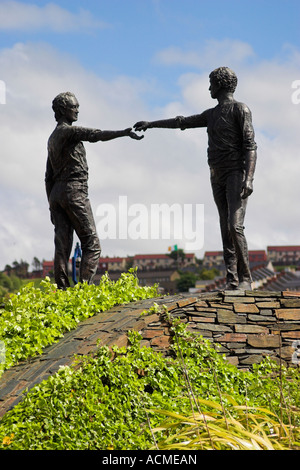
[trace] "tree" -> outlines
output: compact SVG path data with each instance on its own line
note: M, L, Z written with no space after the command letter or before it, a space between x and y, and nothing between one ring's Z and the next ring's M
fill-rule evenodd
M180 275L180 277L176 282L177 289L181 292L186 292L188 291L190 287L195 287L195 284L197 279L197 275L193 273L189 272L188 272Z
M13 263L13 270L15 275L22 278L26 278L28 275L28 270L29 264L25 261L21 259L21 261L19 262L15 260Z
M11 268L13 267L7 264L4 269L4 271L8 274L6 275L10 276L13 268Z
M206 280L213 280L216 276L220 275L220 271L216 268L208 269L202 268L199 274L199 279Z
M37 257L34 257L32 263L32 265L35 271L40 271L42 268L42 264Z
M178 266L182 265L183 262L185 257L185 254L183 249L176 249L172 251L171 252L171 253L166 254L175 261L177 265Z
M134 257L130 256L128 256L126 262L126 271L127 271L131 268L133 267Z

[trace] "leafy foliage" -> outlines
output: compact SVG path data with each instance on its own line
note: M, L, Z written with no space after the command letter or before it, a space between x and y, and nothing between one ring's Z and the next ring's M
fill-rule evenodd
M251 372L239 370L227 362L221 354L214 349L208 341L187 331L184 324L170 320L174 340L170 356L165 357L149 348L140 346L141 335L133 331L128 334L129 344L127 348L114 347L111 352L107 346L100 346L95 357L82 357L75 366L61 368L57 374L33 388L18 405L4 416L0 423L0 448L7 449L77 450L90 449L110 449L129 450L157 448L162 449L240 449L244 448L279 449L299 448L300 403L299 390L299 369L279 369L277 365L267 361ZM272 410L267 406L272 403Z
M197 275L191 272L186 272L188 273L182 273L180 276L180 278L176 280L176 286L179 292L186 292L188 291L190 287L194 287L197 279Z
M206 280L213 280L215 277L220 275L220 271L216 268L206 269L207 268L202 268L199 273L199 279Z
M229 397L232 404L232 410L226 409L225 414L219 403L209 400L197 399L197 404L206 407L206 412L195 412L191 415L186 415L158 410L156 412L166 417L157 429L152 429L153 433L164 431L164 436L156 445L162 450L181 449L204 450L287 450L289 446L290 428L278 420L267 408L240 406Z
M21 288L22 282L20 278L14 275L12 275L8 276L8 275L2 272L0 272L0 298L2 302L2 298L10 292L14 292Z
M107 274L102 276L99 285L78 284L74 287L63 290L58 290L56 284L51 284L49 277L40 282L40 286L35 287L34 283L30 283L21 288L19 292L10 296L5 301L4 307L0 312L0 340L5 344L6 354L5 364L0 364L0 375L4 370L21 361L41 353L45 347L59 340L65 332L74 329L79 322L100 312L105 311L115 305L155 296L157 291L157 286L149 287L143 287L139 286L135 270L131 270L127 273L122 273L119 280L112 282Z

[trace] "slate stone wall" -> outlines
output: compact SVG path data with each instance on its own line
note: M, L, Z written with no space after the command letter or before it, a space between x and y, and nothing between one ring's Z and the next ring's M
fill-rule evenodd
M160 303L165 305L169 313L174 317L178 317L187 324L188 330L198 334L221 346L219 350L222 354L225 354L228 361L239 368L250 368L252 364L261 362L264 357L269 356L284 364L298 367L300 363L300 293L289 292L247 291L225 291L221 292L199 294L194 297L162 299ZM143 317L146 324L141 332L143 337L143 344L158 350L166 352L172 340L167 322L158 313Z

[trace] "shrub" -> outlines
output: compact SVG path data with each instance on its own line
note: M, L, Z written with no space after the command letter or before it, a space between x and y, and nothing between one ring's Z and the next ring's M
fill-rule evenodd
M174 335L173 356L165 357L149 348L140 346L141 335L134 331L128 333L129 344L127 348L114 347L112 352L107 346L100 346L95 357L85 356L72 367L63 367L54 376L34 387L14 409L6 413L0 423L0 449L78 450L105 449L123 450L168 449L238 449L242 448L285 449L299 448L299 370L282 370L268 361L249 373L235 368L203 338L192 334L177 320L171 327ZM268 406L269 402L274 405L271 411ZM282 396L281 402L277 400L278 394ZM283 376L277 381L279 372ZM283 401L285 410L281 410Z
M19 292L11 295L5 300L4 307L0 312L0 340L5 344L6 354L5 364L0 364L0 377L4 370L16 364L20 361L42 353L45 347L57 341L67 332L75 328L79 322L100 312L105 311L115 305L143 299L157 295L157 286L149 287L140 287L138 281L135 270L131 270L127 273L122 273L117 281L111 281L107 274L102 276L99 285L78 284L74 287L63 290L58 290L56 284L51 284L49 277L42 281L39 286L35 288L34 283L30 283L21 288Z

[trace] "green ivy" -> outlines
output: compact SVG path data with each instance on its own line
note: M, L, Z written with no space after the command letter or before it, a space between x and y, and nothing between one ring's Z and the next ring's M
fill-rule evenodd
M157 286L145 287L139 286L136 270L131 269L128 273L122 273L117 281L111 281L108 274L102 275L99 285L78 284L74 287L63 290L58 290L56 284L51 283L49 278L45 278L37 288L31 283L27 284L16 294L11 295L5 302L4 308L0 310L0 340L5 344L6 359L5 363L0 364L0 377L4 370L28 358L42 353L45 347L59 340L66 332L76 328L78 323L100 312L108 310L113 306L151 297L157 296Z
M253 367L253 371L242 371L229 364L208 340L187 331L185 324L173 319L165 309L164 315L169 324L173 341L167 357L149 348L140 346L141 335L134 331L128 333L129 346L125 348L100 346L95 356L79 357L74 367L63 367L54 375L32 388L12 410L6 413L0 422L0 449L25 450L96 450L115 449L123 450L152 449L156 444L152 430L155 429L155 439L164 441L172 430L163 430L163 413L186 416L196 413L209 413L211 403L215 410L238 420L237 405L246 406L249 413L252 406L269 408L280 420L297 430L300 425L300 414L299 369L279 367L269 359ZM139 288L136 272L132 271L123 275L114 283L105 275L98 286L83 284L62 292L46 278L39 287L28 285L7 300L0 317L0 339L6 346L6 368L34 354L39 354L45 346L57 340L67 331L73 328L82 320L118 304L155 296L156 288ZM158 307L154 302L150 312L157 311Z
M163 414L153 410L186 415L199 411L201 401L201 414L210 411L211 404L218 403L223 405L215 408L234 419L237 404L246 405L249 414L252 406L266 406L273 401L273 411L287 423L299 427L299 370L281 369L267 360L251 372L242 371L229 364L220 353L216 351L208 341L187 331L185 325L176 320L172 324L173 344L170 355L166 357L150 348L140 346L141 335L134 331L128 333L129 347L114 347L112 352L106 345L99 348L95 357L81 357L73 367L63 367L57 373L28 392L21 402L4 415L0 423L0 449L47 450L139 450L155 448L152 429L156 429L155 438L159 441L165 431L157 432L164 419ZM283 414L279 397L285 402Z

